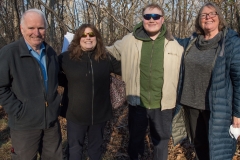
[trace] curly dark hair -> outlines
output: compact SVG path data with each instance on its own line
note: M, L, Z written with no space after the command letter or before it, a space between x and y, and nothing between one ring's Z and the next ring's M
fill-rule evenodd
M105 59L107 57L106 54L106 49L104 45L103 40L100 33L99 32L95 26L91 24L82 24L77 30L68 48L68 50L70 53L70 59L76 60L80 60L83 54L83 52L80 45L80 40L86 28L90 28L94 33L95 34L97 43L95 48L94 51L94 58L97 62L100 59Z
M207 2L209 3L204 4L200 9L198 13L197 17L195 21L195 29L197 34L201 35L205 35L204 31L200 25L200 16L204 7L212 8L215 9L215 10L217 13L219 20L219 24L218 28L220 32L221 31L226 27L227 27L227 23L219 7L213 3L211 2Z

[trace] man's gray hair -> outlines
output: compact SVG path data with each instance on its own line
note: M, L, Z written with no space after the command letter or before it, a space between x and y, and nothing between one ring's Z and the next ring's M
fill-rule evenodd
M38 14L42 17L44 21L45 27L46 29L48 26L48 25L45 15L41 10L34 8L32 9L30 9L24 12L21 17L20 24L23 25L24 25L24 20L27 13L33 12Z

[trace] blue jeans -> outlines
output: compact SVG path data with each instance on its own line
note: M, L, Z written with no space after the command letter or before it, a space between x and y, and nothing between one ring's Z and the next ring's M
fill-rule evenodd
M147 109L143 107L139 106L133 106L129 105L129 117L128 121L130 138L129 139L128 153L129 155L131 160L136 160L138 159L138 155L143 155L144 151L144 140L146 133L146 132L148 125L149 125L152 142L154 146L154 160L167 160L168 154L168 143L171 136L171 127L173 114L173 110L171 109L162 111L158 108L159 109Z

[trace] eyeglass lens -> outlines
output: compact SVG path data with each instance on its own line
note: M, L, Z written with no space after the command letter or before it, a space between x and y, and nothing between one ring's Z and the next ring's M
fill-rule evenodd
M211 12L209 13L204 13L199 16L202 18L206 18L208 16L210 18L212 18L216 16L217 14L217 12Z
M83 33L82 37L87 37L88 34L89 36L90 37L95 37L95 36L94 32L91 32L87 33Z
M161 18L162 16L163 15L155 14L147 14L143 15L144 19L149 20L152 18L154 19L152 20L157 20Z

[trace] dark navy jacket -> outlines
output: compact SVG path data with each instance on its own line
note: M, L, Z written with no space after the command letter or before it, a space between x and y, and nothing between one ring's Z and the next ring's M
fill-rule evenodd
M57 91L58 83L58 77L59 67L56 53L48 44L44 43L45 47L46 59L46 64L48 76L48 92L45 91L44 82L41 69L38 62L31 54L23 38L20 38L19 40L8 45L4 47L0 50L0 103L8 115L10 128L18 130L41 129L45 129L51 127L57 120L59 114L60 98Z
M209 104L211 113L209 123L209 138L210 160L231 160L236 150L236 140L232 138L229 134L229 128L232 123L232 117L234 116L240 118L240 39L235 31L228 29L224 29L224 37L221 42L221 50L216 57L212 72L212 76L210 84L209 97ZM192 38L182 39L177 41L185 48L185 52L190 47L191 41L195 38L194 34ZM179 93L181 93L182 84L183 80L184 69L183 64L182 66L179 84ZM173 124L173 130L174 134L183 132L181 127L176 129L178 125ZM180 111L180 105L177 105L176 111ZM181 131L177 131L179 128Z

